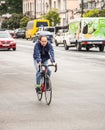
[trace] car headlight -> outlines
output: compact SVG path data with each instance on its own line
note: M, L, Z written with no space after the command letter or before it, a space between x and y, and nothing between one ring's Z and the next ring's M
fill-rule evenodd
M11 41L10 44L15 44L15 42L13 41Z

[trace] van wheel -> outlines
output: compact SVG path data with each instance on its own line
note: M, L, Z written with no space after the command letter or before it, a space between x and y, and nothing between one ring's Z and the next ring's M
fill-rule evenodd
M82 45L81 47L81 43L78 42L76 47L77 49L77 51L81 51Z
M55 45L58 46L57 40L55 40Z
M68 47L66 41L64 41L64 46L65 50L68 50L69 49L69 45Z
M102 52L104 51L104 45L99 45L99 51Z

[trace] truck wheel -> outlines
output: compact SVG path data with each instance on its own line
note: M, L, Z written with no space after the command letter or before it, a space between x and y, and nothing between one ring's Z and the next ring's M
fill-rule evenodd
M68 50L69 49L69 45L68 47L65 40L64 42L64 46L65 50Z
M104 50L104 45L100 45L99 47L99 51L103 52Z
M78 42L76 47L77 49L77 51L81 51L82 45L81 47L81 43Z
M90 47L89 49L89 46L86 46L86 51L89 51Z

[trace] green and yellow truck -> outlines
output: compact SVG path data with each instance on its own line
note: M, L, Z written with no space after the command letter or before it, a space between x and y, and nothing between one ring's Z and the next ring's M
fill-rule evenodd
M90 18L81 18L70 20L69 27L69 31L67 33L66 37L64 39L64 44L65 50L68 50L70 46L71 47L76 47L79 52L82 48L86 48L87 52L90 48L94 47L98 47L99 49L99 51L104 51L105 41L105 17L98 17L92 18L92 17Z

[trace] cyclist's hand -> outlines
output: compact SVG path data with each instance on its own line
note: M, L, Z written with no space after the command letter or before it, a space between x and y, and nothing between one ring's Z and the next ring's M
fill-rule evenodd
M57 70L57 63L53 62L52 63L52 64L55 68L55 73Z
M40 63L39 61L38 66L41 66L41 62Z
M38 68L42 67L41 66L41 62L38 63Z
M40 72L41 66L41 62L39 62L38 65L39 72Z

